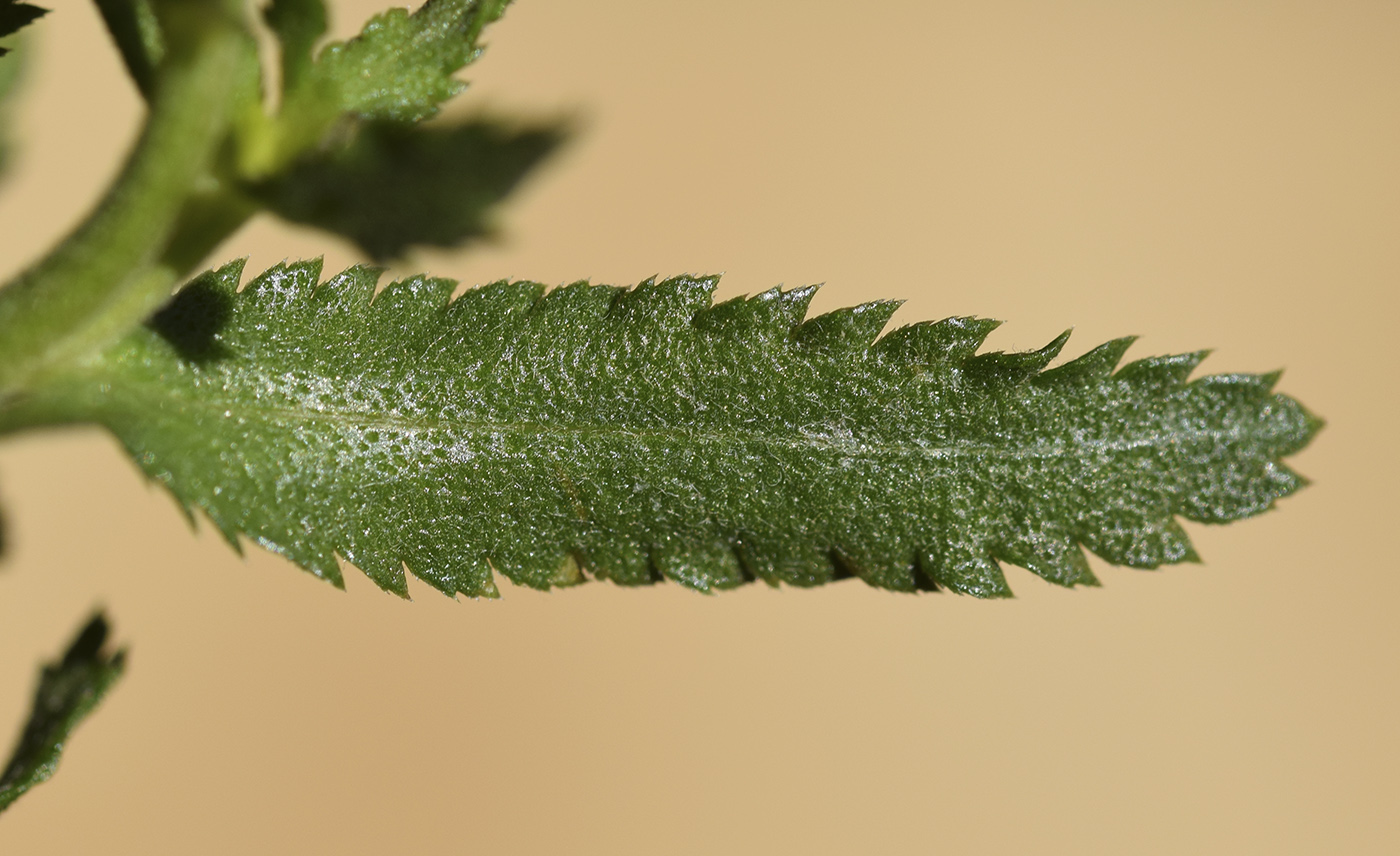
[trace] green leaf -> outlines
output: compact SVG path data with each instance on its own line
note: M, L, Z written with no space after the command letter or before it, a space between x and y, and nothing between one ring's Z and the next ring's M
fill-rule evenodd
M452 76L480 53L476 42L484 26L500 17L506 4L501 0L429 0L414 13L396 7L373 17L356 38L326 46L306 73L293 76L289 97L296 108L303 108L307 99L333 107L337 113L347 113L369 120L419 121L435 114L440 104L458 93L464 85ZM283 38L284 50L300 57L313 40L304 36L314 28L313 4L300 0L295 16L288 11L284 18L296 20L298 26L284 25L276 31Z
M30 717L7 766L0 776L0 810L4 809L34 786L48 780L53 775L66 742L77 725L92 712L124 672L125 650L109 653L103 650L108 634L107 621L98 613L80 631L60 661L43 666Z
M389 591L405 594L404 567L443 592L495 596L493 568L520 584L543 588L597 577L635 585L667 578L706 592L758 579L807 586L849 576L900 591L944 588L986 597L1009 595L998 561L1020 564L1058 585L1095 584L1079 545L1114 563L1147 568L1196 558L1176 517L1219 523L1259 513L1304 483L1279 460L1303 447L1321 424L1293 400L1270 391L1276 377L1235 374L1185 380L1201 355L1143 359L1111 374L1129 340L1111 342L1048 371L1066 336L1030 353L976 353L995 322L965 317L906 326L874 341L894 307L883 302L802 320L814 289L774 290L712 306L712 278L681 277L625 289L579 283L549 291L534 283L494 283L451 298L454 282L420 276L391 284L375 297L376 271L354 267L318 286L319 261L271 268L237 293L241 262L199 277L150 323L92 366L46 391L49 418L97 420L115 432L142 468L189 508L200 508L235 546L241 534L340 586L339 554Z
M316 153L257 189L257 194L275 212L290 220L317 226L349 238L377 261L401 256L413 245L455 247L489 232L488 216L493 206L510 193L526 175L562 142L565 132L560 124L514 127L498 121L479 119L453 125L407 126L395 123L366 124L348 146Z
M305 155L342 148L361 122L414 123L435 115L441 103L461 91L465 85L453 75L480 54L478 43L483 27L500 17L508 0L429 0L413 13L396 7L373 17L356 37L315 50L328 25L322 0L274 0L264 15L281 45L283 89L277 116L269 121L260 112L238 128L237 175L247 182L265 182L276 178Z
M11 35L46 14L50 10L17 0L0 0L0 38ZM8 48L0 47L0 57L9 52Z

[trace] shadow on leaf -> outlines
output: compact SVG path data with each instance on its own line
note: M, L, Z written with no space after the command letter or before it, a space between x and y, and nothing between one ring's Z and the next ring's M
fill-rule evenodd
M217 334L230 320L233 307L233 297L201 277L182 290L164 307L152 316L147 324L177 351L183 359L198 364L208 363L228 356L228 349L218 341Z

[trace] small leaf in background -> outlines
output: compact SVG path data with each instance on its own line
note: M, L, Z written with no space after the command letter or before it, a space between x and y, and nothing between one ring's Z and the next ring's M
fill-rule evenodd
M295 108L302 105L295 95L304 91L316 102L329 101L338 111L369 120L419 121L435 114L440 104L458 93L465 85L452 76L478 55L477 39L484 26L500 17L506 3L501 0L429 0L412 13L397 7L374 16L354 39L325 46L309 69L298 71L290 82L297 88L286 90ZM300 69L306 51L315 38L306 38L315 26L316 3L299 0L278 5L296 7L279 13L277 30L287 55L296 57L295 68ZM297 121L295 110L289 120Z
M491 209L514 189L520 181L566 138L561 124L517 127L498 121L479 119L454 125L408 126L395 123L374 123L363 126L348 145L309 156L257 190L272 211L291 221L317 226L350 239L376 261L400 257L413 245L455 247L488 233Z
M107 652L104 647L108 634L108 625L103 615L97 614L83 627L60 661L43 667L30 716L11 758L0 778L0 811L5 808L34 786L47 780L53 775L66 742L78 723L93 711L107 692L122 675L125 663L125 651Z
M17 0L0 0L0 38L10 35L31 23L38 18L46 14L50 10ZM8 48L0 47L0 57L9 52Z
M977 352L996 322L966 317L904 326L876 339L897 304L875 303L805 319L813 289L774 290L713 305L714 278L683 277L626 288L499 282L452 297L454 281L413 276L376 293L377 272L356 266L321 284L319 261L274 267L237 292L241 262L199 277L152 323L94 362L37 393L31 405L57 419L97 421L112 430L147 474L169 488L185 508L201 508L232 544L245 536L340 586L339 555L387 590L406 595L404 568L446 593L495 596L495 571L522 585L545 588L599 578L630 585L670 579L705 592L756 580L809 586L856 575L873 586L904 591L947 589L988 598L1010 595L998 562L1018 564L1059 585L1095 585L1081 544L1111 563L1146 568L1196 559L1177 517L1219 523L1258 514L1305 483L1280 460L1306 445L1321 424L1293 399L1272 391L1276 375L1220 374L1187 381L1203 354L1141 359L1113 372L1132 339L1115 340L1048 370L1068 334L1033 352Z
M155 84L156 71L165 50L164 38L151 0L94 0L131 76L143 96L149 99Z

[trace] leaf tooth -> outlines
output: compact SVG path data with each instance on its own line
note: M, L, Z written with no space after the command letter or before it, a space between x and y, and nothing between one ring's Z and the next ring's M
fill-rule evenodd
M1264 374L1236 373L1207 375L1190 382L1193 388L1237 396L1243 395L1247 398L1261 403L1270 396L1282 372L1276 371Z
M882 300L828 312L806 320L795 331L794 338L798 345L822 350L841 355L853 355L869 349L903 301L893 300Z
M792 331L802 323L812 299L818 290L818 286L804 286L786 290L776 287L748 298L746 302L754 314L759 324L763 329L773 331L785 337L791 335Z
M358 539L350 539L350 543L340 549L341 555L351 564L358 568L382 590L399 596L405 599L409 598L403 562L395 555L385 552L370 545L357 543Z
M386 355L397 358L414 345L417 338L427 329L437 331L457 283L451 279L421 276L416 276L390 283L374 297L367 317L368 337L380 343Z
M407 315L429 315L442 310L447 306L458 283L453 279L420 275L415 275L391 282L375 296L371 305L376 312Z
M737 297L703 310L695 316L694 323L699 329L709 331L722 329L787 338L800 323L817 288L809 286L785 291L777 287L750 297Z
M734 588L752 580L740 561L738 554L731 544L719 541L707 542L669 535L652 544L651 555L652 562L661 575L696 591L707 593Z
M1101 585L1090 568L1082 549L1072 537L1046 525L1039 530L1023 530L1007 540L993 552L998 559L1023 567L1050 582L1066 587Z
M1107 341L1076 358L1057 367L1043 371L1035 378L1035 382L1042 385L1063 384L1091 384L1108 379L1130 346L1136 341L1137 336L1129 336Z
M606 285L593 285L586 281L578 281L549 290L531 308L529 314L534 318L538 317L557 318L574 325L586 319L601 317L606 314L622 289Z
M778 309L785 320L788 333L801 324L805 318L810 306L811 301L819 289L821 285L810 285L784 290L778 289L777 297L767 300ZM759 295L752 299L756 301L765 296Z
M201 509L223 539L240 557L244 555L242 543L239 537L239 528L236 522L227 518L223 512L216 504L203 504ZM188 508L182 500L181 505L188 513Z
M701 330L733 329L746 330L754 326L756 320L754 309L750 306L748 297L740 295L716 304L703 310L695 316L694 323Z
M317 286L322 267L322 259L317 258L289 263L283 262L268 269L249 282L242 292L241 306L265 315L280 314L305 305Z
M1066 330L1042 348L1033 351L1019 352L994 352L971 356L962 364L967 376L987 382L1020 383L1036 375L1061 351L1071 335L1070 331Z
M1072 335L1072 329L1066 329L1040 349L1026 354L1027 357L1033 357L1034 361L1039 364L1036 371L1040 371L1059 354Z
M810 587L822 585L834 579L836 570L830 555L808 544L796 543L749 534L744 534L735 539L735 550L748 575L774 585L784 583L798 587Z
M1282 463L1270 460L1232 456L1224 460L1213 461L1210 467L1202 469L1189 486L1182 501L1181 514L1190 520L1209 523L1225 523L1255 515L1273 506L1276 500L1288 496L1307 484L1307 480Z
M1013 594L998 563L990 556L955 545L946 544L939 547L925 548L917 552L921 577L933 587L984 599L1011 598Z
M383 268L360 265L353 265L330 278L316 287L311 302L318 312L329 313L333 319L343 325L343 320L337 316L354 316L362 313L370 306L379 279L384 272Z
M610 580L616 584L627 586L649 585L663 580L651 562L648 552L640 544L624 537L597 533L588 546L580 551L582 565L595 579Z
M1171 389L1183 386L1191 373L1209 354L1210 350L1201 350L1189 353L1142 358L1126 365L1114 375L1114 379L1142 386L1164 389Z
M248 260L247 256L231 261L219 267L201 274L190 281L181 291L198 283L229 296L236 294L239 285Z
M914 551L898 541L870 541L854 546L847 546L836 549L833 553L836 562L848 572L874 587L896 591L909 592L920 590L916 577L917 563Z
M411 574L450 597L460 593L472 598L499 598L499 592L489 563L483 558L460 546L448 548L438 545L443 533L424 530L415 530L408 534L407 540L403 542L404 562Z
M1093 552L1110 563L1145 569L1154 569L1163 565L1185 562L1200 562L1199 558L1188 536L1177 521L1169 515L1155 521L1120 507L1115 513L1088 515L1092 518L1100 518L1076 533L1080 541Z
M1325 420L1315 415L1294 398L1284 394L1274 394L1267 401L1263 409L1263 415L1274 436L1268 451L1276 457L1288 456L1302 450L1326 424Z
M972 357L990 333L1003 323L997 320L972 317L952 317L936 322L920 322L896 329L879 340L874 346L873 351L894 362L910 365L960 364Z
M443 323L446 329L466 331L476 336L488 331L516 321L523 316L540 300L545 288L542 284L523 281L512 282L503 280L468 289L450 303Z
M632 322L648 323L667 329L679 329L692 323L697 314L711 306L714 291L718 282L718 276L705 277L679 276L658 283L649 279L617 295L611 310L620 318Z
M536 549L527 548L523 549L502 549L495 552L490 558L491 565L516 584L540 590L576 585L585 581L580 564L574 555L561 549L540 548Z
M334 550L315 539L289 534L285 541L268 535L254 535L255 540L266 549L284 556L318 578L331 582L336 588L344 589L344 582Z

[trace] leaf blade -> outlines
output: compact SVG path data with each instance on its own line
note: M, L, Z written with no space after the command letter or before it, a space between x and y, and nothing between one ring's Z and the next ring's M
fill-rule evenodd
M4 810L27 791L49 779L55 771L66 742L76 726L92 712L122 675L125 667L125 650L109 653L104 650L109 630L105 617L99 613L91 618L78 633L60 660L43 666L30 715L9 761L0 776L0 811Z
M91 377L75 377L55 398L112 429L151 476L206 513L226 533L241 533L340 586L337 555L363 567L381 587L404 595L403 568L449 593L495 597L493 569L519 584L547 589L591 576L642 585L665 577L706 592L757 579L808 586L853 575L879 587L905 591L946 588L984 597L1009 594L997 561L1015 562L1060 585L1094 585L1078 544L1115 563L1147 568L1196 558L1175 517L1220 520L1257 514L1303 484L1281 476L1279 458L1304 446L1320 424L1265 376L1225 375L1187 382L1183 358L1147 360L1109 374L1125 346L1114 343L1060 369L1043 368L1065 338L1023 355L975 352L994 322L966 318L903 327L869 343L888 312L841 312L802 321L810 291L771 292L714 306L712 278L680 277L624 289L578 283L546 292L536 283L496 283L447 301L448 282L414 277L373 296L377 272L357 267L320 283L319 262L273 267L237 293L241 264L206 275L175 301L222 306L222 320L205 326L213 355L202 360L160 323L126 341Z

